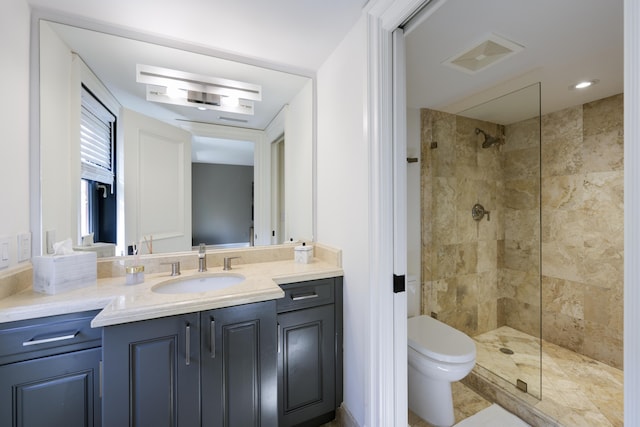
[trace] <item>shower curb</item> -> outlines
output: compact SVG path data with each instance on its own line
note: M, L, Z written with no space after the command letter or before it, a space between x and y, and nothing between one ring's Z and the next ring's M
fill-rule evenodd
M496 403L534 427L565 427L557 421L534 406L540 401L534 397L522 392L512 385L507 383L503 384L498 383L498 380L493 379L488 371L480 366L476 365L470 374L460 381L465 385L492 403Z

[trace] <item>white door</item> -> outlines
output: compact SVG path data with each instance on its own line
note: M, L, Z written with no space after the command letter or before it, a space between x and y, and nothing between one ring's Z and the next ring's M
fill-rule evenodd
M152 241L153 252L170 252L190 250L192 246L191 207L191 134L181 129L129 110L124 110L121 116L123 133L122 145L123 167L121 177L124 187L124 223L124 243L125 247L134 243L138 244L142 253L149 253L145 240Z

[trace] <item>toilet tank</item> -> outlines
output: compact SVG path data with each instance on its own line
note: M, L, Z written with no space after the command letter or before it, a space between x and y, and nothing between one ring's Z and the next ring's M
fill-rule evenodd
M420 310L421 290L419 277L409 275L411 276L407 276L407 313L408 317L412 317L420 315Z

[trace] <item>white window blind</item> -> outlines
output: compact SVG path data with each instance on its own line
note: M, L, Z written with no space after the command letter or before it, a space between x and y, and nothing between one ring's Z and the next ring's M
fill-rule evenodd
M88 91L82 86L81 105L80 138L81 150L81 178L112 185L114 180L113 165L113 149L115 116L107 109Z

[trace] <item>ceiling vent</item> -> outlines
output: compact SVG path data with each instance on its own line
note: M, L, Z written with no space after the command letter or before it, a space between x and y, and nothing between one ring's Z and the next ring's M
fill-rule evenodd
M515 54L524 49L521 45L505 39L494 34L491 34L480 42L460 53L449 58L442 63L446 65L469 74L474 74Z

